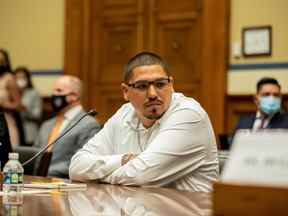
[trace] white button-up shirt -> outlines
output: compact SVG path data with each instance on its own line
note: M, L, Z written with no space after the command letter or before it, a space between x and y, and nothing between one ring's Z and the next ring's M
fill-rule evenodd
M179 93L174 93L169 108L161 118L151 127L147 129L140 123L133 107L130 103L124 105L107 121L102 130L89 140L87 144L74 155L71 161L69 174L72 179L83 181L88 180L97 180L113 184L151 186L173 186L177 189L199 191L211 191L212 188L211 183L217 180L218 174L218 164L216 143L214 133L208 116L198 102ZM121 167L121 157L127 153L140 154L135 158Z
M261 115L260 111L257 111L254 123L253 124L253 130L263 129L268 127L268 125L273 117L274 115L269 116L265 118ZM261 122L264 120L264 123ZM262 123L262 128L261 126Z

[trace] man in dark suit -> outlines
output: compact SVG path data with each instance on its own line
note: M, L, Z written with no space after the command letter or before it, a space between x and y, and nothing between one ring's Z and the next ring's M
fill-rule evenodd
M41 127L39 133L38 138L36 141L35 146L43 148L48 144L52 143L82 117L85 113L81 104L81 82L77 77L65 75L59 78L55 83L53 90L53 94L51 98L52 106L54 110L57 114L56 117L50 119L44 122ZM48 148L44 155L36 163L36 175L46 176L48 171L48 176L53 176L65 178L68 178L68 170L71 158L86 142L88 140L100 130L100 126L94 118L90 116L86 116L85 119L81 120L77 125L55 144Z
M258 81L257 86L257 92L255 96L255 103L257 107L257 112L253 115L242 117L237 125L236 130L241 129L251 129L255 130L269 128L279 129L283 129L288 128L288 117L287 113L281 112L281 87L277 80L269 77L265 77Z

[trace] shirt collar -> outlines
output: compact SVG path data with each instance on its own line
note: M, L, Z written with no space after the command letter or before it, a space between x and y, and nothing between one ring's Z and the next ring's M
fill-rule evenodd
M64 118L70 121L79 113L83 110L83 107L80 105L78 105L70 109L64 113Z
M261 113L262 112L258 111L256 113L256 119L260 119L261 117Z
M256 119L262 119L263 118L260 111L258 110L256 114ZM264 117L264 118L270 121L274 116L276 113L272 114L274 115L270 115L266 117Z

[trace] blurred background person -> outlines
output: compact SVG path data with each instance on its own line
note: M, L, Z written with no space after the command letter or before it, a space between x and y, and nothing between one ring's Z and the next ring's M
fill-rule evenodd
M245 116L241 118L235 130L242 129L251 129L255 130L267 128L276 129L288 129L288 115L282 111L282 100L281 87L279 83L276 79L269 77L264 77L257 82L256 93L254 101L257 107L257 110L255 114L249 116Z
M9 132L6 120L3 112L0 109L0 154L1 168L3 168L3 167L8 160L8 153L12 151L11 146L9 134Z
M69 75L62 75L55 82L51 99L51 104L56 116L49 119L42 124L40 128L39 133L34 146L37 147L42 148L54 142L78 121L86 113L81 103L82 93L82 81L77 77ZM35 174L41 176L51 176L63 178L68 178L68 170L71 158L87 141L99 131L101 127L94 117L89 115L77 123L78 124L62 138L58 140L58 142L48 148L41 158L40 156L35 163Z
M16 77L16 82L19 88L21 97L21 103L20 108L21 112L20 114L23 125L25 137L25 144L31 146L32 146L34 141L38 134L39 124L41 120L42 112L42 99L37 91L33 86L31 75L30 71L25 67L17 67L14 72Z
M20 116L17 110L20 106L20 93L16 83L15 77L11 70L11 66L9 56L7 51L0 49L0 108L2 109L7 122L10 136L10 140L13 148L14 145L19 145L24 142L24 136L23 129Z

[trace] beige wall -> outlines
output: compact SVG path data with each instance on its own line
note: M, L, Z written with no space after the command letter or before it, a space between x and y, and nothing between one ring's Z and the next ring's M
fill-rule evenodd
M231 0L231 24L230 47L231 45L230 54L230 64L248 64L271 63L277 63L284 62L288 63L288 30L287 25L288 15L287 11L288 7L288 0ZM273 49L273 53L271 57L244 58L242 55L238 58L233 56L233 49L232 51L233 44L237 43L241 45L241 31L243 27L255 26L259 26L261 25L271 25L273 37L272 43ZM288 93L288 68L286 69L252 70L230 70L228 73L228 94L253 94L255 91L255 85L258 79L264 76L271 76L277 78L282 85L284 92Z
M63 66L64 16L64 0L11 0L7 1L1 1L0 14L0 24L1 28L0 41L0 47L8 49L11 55L13 66L24 65L28 66L32 71L51 70L62 70ZM288 62L288 30L287 25L288 15L287 11L288 5L288 0L231 0L231 33L230 45L236 43L241 44L241 28L249 26L268 25L272 25L273 31L273 54L271 57L259 58L234 58L230 51L230 64L243 64L266 63ZM284 92L288 92L288 69L275 70L252 70L228 71L228 94L250 94L254 93L255 85L258 79L263 76L272 76L279 79L283 87ZM35 85L42 95L48 95L51 91L51 86L57 75L55 76L33 76Z
M1 1L0 12L0 24L1 28L0 41L0 47L8 50L10 54L13 68L20 65L24 65L28 67L33 71L54 70L62 70L63 66L63 51L64 29L64 0L11 0L7 1ZM36 87L44 96L51 92L51 84L57 76L33 76L33 80Z

